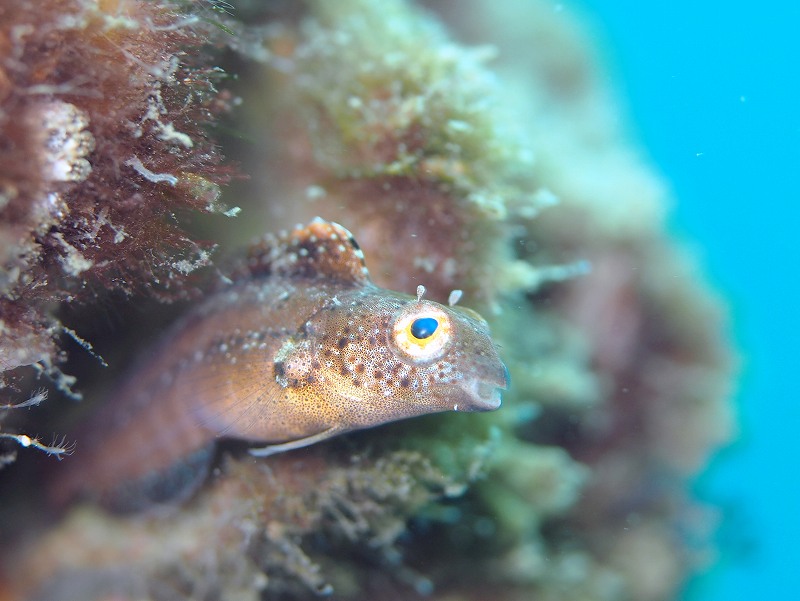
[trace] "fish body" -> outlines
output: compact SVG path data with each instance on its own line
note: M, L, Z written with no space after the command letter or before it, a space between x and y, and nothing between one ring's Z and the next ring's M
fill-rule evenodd
M100 410L77 439L77 449L55 481L52 495L58 505L81 495L132 507L174 499L194 489L205 475L217 440L234 439L262 446L251 453L265 455L302 447L343 433L414 416L450 410L483 412L500 406L500 389L507 387L507 373L492 342L486 322L474 312L375 287L370 280L359 246L344 227L317 219L309 225L255 247L242 278L205 301L180 322Z

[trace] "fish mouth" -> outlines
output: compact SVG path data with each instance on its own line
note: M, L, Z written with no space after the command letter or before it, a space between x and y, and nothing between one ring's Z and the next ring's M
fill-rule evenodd
M461 388L467 397L467 402L460 407L456 405L454 410L477 411L490 411L498 409L502 403L501 392L509 387L510 379L507 368L501 363L498 370L486 370L477 377L465 383Z

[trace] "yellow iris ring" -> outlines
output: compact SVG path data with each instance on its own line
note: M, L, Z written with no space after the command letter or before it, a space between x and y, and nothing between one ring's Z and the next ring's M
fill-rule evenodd
M427 360L435 358L441 355L451 338L452 328L449 316L442 310L434 305L423 303L422 306L417 307L412 311L400 316L396 321L393 328L394 341L398 349L414 360ZM436 320L438 325L433 333L425 338L417 338L412 332L412 327L415 321L422 318L432 318Z

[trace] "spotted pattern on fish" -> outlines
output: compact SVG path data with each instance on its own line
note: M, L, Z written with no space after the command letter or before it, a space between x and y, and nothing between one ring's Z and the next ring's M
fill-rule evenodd
M266 455L303 447L343 433L414 416L444 411L483 411L496 409L509 378L483 319L471 310L445 306L427 300L378 288L370 281L362 251L345 227L318 219L307 225L254 245L236 281L197 307L164 337L160 345L107 402L78 438L76 452L63 466L50 492L59 505L79 495L135 507L145 504L131 499L137 495L148 501L167 501L184 495L202 480L213 455L209 450L221 439L235 439L262 446L250 450L253 455Z

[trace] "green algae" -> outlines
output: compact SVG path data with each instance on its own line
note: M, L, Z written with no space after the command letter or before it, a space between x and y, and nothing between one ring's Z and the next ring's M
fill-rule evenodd
M516 164L523 150L497 131L500 124L492 112L500 110L496 101L497 84L484 64L493 56L490 48L466 49L452 43L437 22L422 17L408 4L395 1L384 3L378 11L369 3L355 1L338 4L317 2L312 9L316 17L303 28L304 43L298 51L298 69L304 74L298 84L315 119L325 123L315 141L318 160L333 172L360 177L401 175L435 179L456 189L469 198L492 198L498 202L502 195L491 191L504 181L510 166Z

